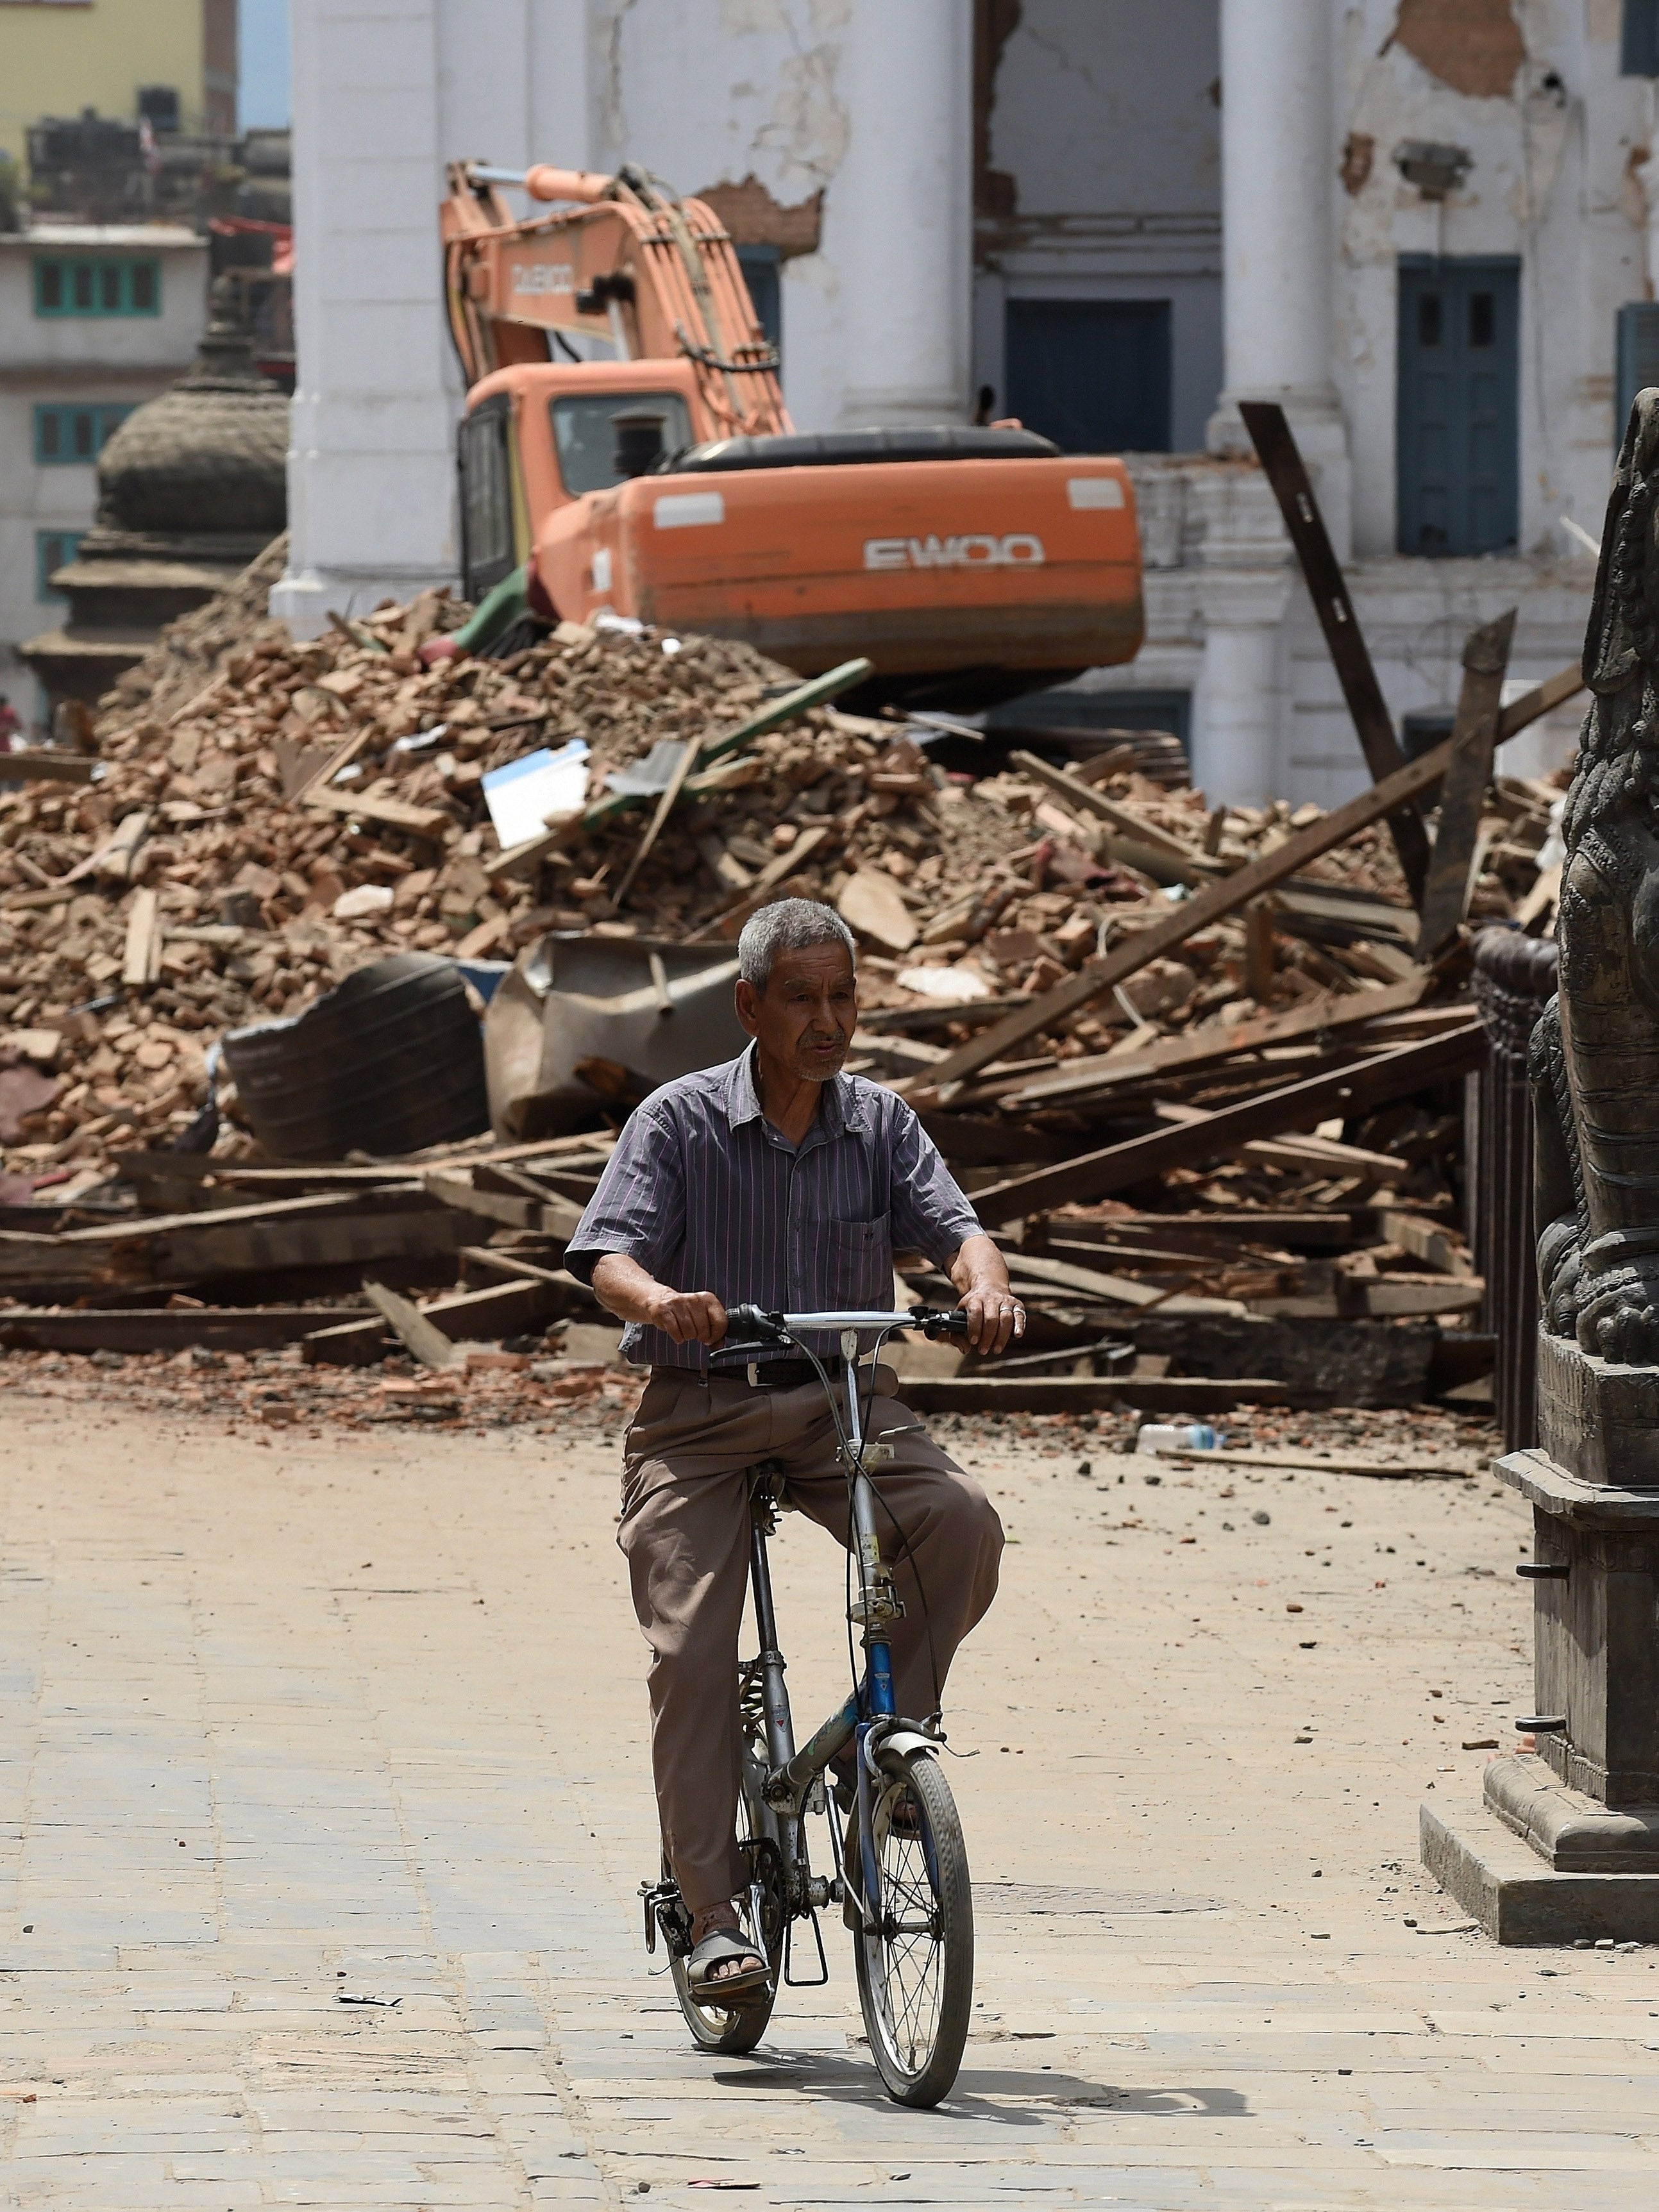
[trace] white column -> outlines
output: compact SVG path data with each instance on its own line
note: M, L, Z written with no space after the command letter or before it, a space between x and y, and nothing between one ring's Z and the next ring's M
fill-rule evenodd
M972 9L956 0L852 0L845 83L851 131L848 150L829 197L823 245L841 287L848 356L842 419L847 426L963 421L968 414L972 241L971 180Z
M443 160L438 83L438 0L295 0L292 12L297 374L289 460L290 569L272 595L272 608L306 635L323 627L328 610L362 609L457 574L452 428L456 403L447 383L436 222Z
M1212 467L1198 474L1190 490L1201 526L1199 601L1206 632L1203 657L1194 703L1192 744L1192 778L1212 804L1259 805L1277 794L1281 784L1281 638L1292 582L1277 505L1263 478L1255 472Z
M578 167L586 160L589 21L586 0L292 0L297 374L289 471L290 542L289 570L272 594L272 609L307 635L323 627L329 611L359 611L459 574L453 438L464 398L443 313L437 218L447 161L472 156L516 167L538 159Z
M1315 482L1338 558L1347 558L1351 546L1351 491L1345 427L1331 374L1334 162L1332 133L1331 0L1221 0L1223 245L1225 386L1208 434L1212 452L1252 451L1236 409L1240 399L1276 400L1285 407Z
M1272 620L1261 619L1267 610L1234 599L1206 611L1206 638L1195 720L1192 770L1194 785L1204 791L1211 805L1259 805L1275 795L1278 785L1279 704L1278 615L1282 615L1286 594L1280 591Z

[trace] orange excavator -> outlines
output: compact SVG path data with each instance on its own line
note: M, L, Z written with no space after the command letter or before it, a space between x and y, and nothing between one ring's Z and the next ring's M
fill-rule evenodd
M680 199L632 164L609 176L537 166L523 175L456 162L441 215L447 316L469 391L459 442L465 586L475 601L515 580L542 617L590 620L606 611L655 626L741 638L808 676L860 654L875 670L864 696L957 707L979 706L1134 655L1142 640L1141 576L1133 489L1118 459L1068 455L1015 422L797 434L783 405L776 353L763 334L730 235L704 202ZM500 195L510 185L553 210L520 220ZM588 358L576 339L609 345L612 358Z

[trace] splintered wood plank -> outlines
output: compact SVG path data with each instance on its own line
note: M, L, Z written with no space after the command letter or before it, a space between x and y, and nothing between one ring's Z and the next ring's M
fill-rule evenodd
M448 830L458 826L453 817L443 809L417 805L390 797L352 796L349 793L327 788L313 792L304 802L311 809L400 829L434 842L441 838Z
M1134 1053L1122 1052L1067 1062L1060 1068L1001 1094L1000 1103L1016 1109L1053 1104L1082 1093L1131 1085L1154 1075L1189 1068L1364 1024L1415 1006L1426 988L1428 977L1420 971L1407 982L1371 991L1324 994L1289 1012L1231 1024L1207 1023L1181 1034L1163 1038Z
M557 1278L514 1269L513 1279L437 1298L418 1310L419 1318L450 1341L490 1340L520 1332L561 1311L564 1304ZM307 1364L358 1364L377 1358L387 1343L389 1325L379 1312L315 1331L305 1338L302 1356Z
M953 1377L902 1377L898 1390L902 1401L918 1413L1042 1413L1103 1411L1126 1406L1147 1411L1225 1412L1242 1406L1278 1407L1289 1402L1285 1385L1268 1378L1134 1377L1111 1378L1032 1376L1006 1376L963 1375Z
M1442 792L1438 827L1422 901L1422 919L1415 954L1420 963L1432 959L1458 931L1467 913L1478 845L1480 820L1497 741L1498 711L1517 611L1513 610L1468 635L1462 653L1463 677L1451 739L1452 757Z
M277 1347L302 1339L331 1324L348 1324L360 1318L355 1309L303 1307L185 1308L93 1310L0 1310L0 1344L9 1349L52 1350L84 1354L101 1350L126 1352L175 1352L191 1346L223 1351L249 1351Z
M1312 485L1283 409L1278 403L1243 402L1239 410L1281 510L1374 784L1393 778L1403 764L1403 755ZM1423 823L1413 805L1390 813L1389 828L1415 905L1421 904L1428 866L1428 844Z
M803 831L793 846L765 866L739 902L701 925L686 937L687 943L735 939L749 917L768 901L775 889L805 866L830 835L827 827L817 824Z
M159 890L147 887L136 893L130 915L124 951L122 979L124 986L141 988L155 982L159 977L162 937Z
M453 1341L430 1321L417 1306L378 1283L365 1280L364 1293L397 1340L422 1364L441 1371L456 1369L464 1364Z
M614 894L615 905L620 908L642 865L653 849L680 796L685 782L697 761L700 741L690 738L684 742L670 779L661 794L657 807Z
M1077 1012L1144 966L1276 884L1442 780L1450 762L1452 740L1448 740L1234 873L1206 887L1173 908L1168 916L1128 937L1102 960L1092 963L954 1051L925 1081L939 1103L951 1103L945 1087L959 1084L1031 1036ZM1500 744L1582 689L1582 672L1576 664L1562 669L1499 713L1497 740ZM914 1103L923 1088L920 1082L905 1089Z
M1125 837L1135 841L1182 872L1187 881L1201 881L1216 872L1214 865L1206 865L1203 856L1166 830L1115 801L1071 771L1054 767L1029 751L1015 750L1010 754L1010 764L1038 781L1081 811L1091 813Z
M80 784L90 782L100 763L96 757L50 750L24 750L0 755L0 783L34 781L53 781Z
M973 1194L972 1204L988 1227L1067 1202L1085 1202L1156 1176L1237 1152L1253 1139L1302 1128L1336 1113L1347 1115L1480 1066L1488 1047L1478 1018L1472 1016L1467 1027L1425 1042L1400 1046L1339 1071L1313 1077L1206 1115L1192 1109L1194 1116L1060 1164L1014 1177Z

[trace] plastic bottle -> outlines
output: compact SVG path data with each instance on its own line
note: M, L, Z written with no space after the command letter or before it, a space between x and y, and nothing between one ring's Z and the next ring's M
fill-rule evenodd
M1138 1454L1155 1455L1160 1453L1207 1451L1220 1448L1224 1441L1219 1432L1207 1424L1144 1424L1138 1431L1135 1449Z

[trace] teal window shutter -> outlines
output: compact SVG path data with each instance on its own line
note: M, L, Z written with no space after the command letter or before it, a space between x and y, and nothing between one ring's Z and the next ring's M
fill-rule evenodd
M156 260L128 258L36 256L33 264L33 301L36 317L109 317L161 313L161 270Z
M36 569L36 599L47 603L63 596L52 589L50 580L54 573L74 559L85 532L78 531L38 531L35 535Z
M33 410L34 459L37 465L92 465L111 434L132 410L128 404L82 405L78 404L38 404Z
M1519 522L1519 262L1514 257L1401 257L1399 264L1397 424L1397 544L1401 554L1431 557L1468 556L1504 550L1516 543Z

